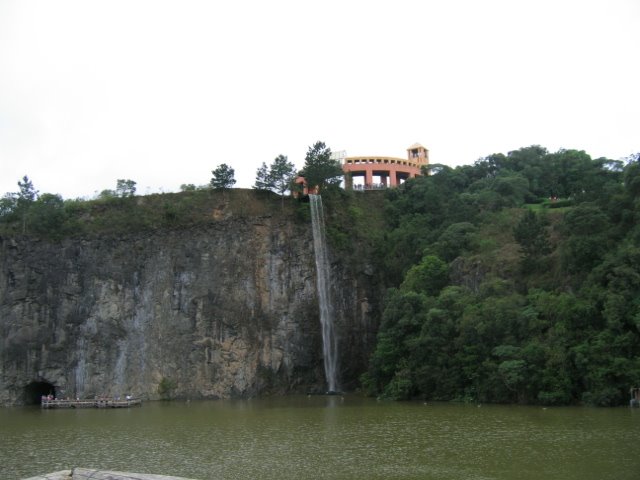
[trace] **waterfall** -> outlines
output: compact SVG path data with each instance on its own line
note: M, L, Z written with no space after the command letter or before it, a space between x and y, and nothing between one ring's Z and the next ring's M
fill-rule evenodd
M326 247L324 218L322 200L320 195L309 194L310 202L315 259L317 272L317 283L322 331L323 344L324 367L329 393L337 392L337 339L333 323L334 319L330 291L330 273Z

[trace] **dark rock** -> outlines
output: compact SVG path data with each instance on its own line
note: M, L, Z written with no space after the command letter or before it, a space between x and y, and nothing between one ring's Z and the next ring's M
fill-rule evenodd
M123 396L129 393L142 398L221 398L272 393L303 392L313 387L325 390L313 247L308 226L268 215L256 219L228 216L217 222L181 230L144 232L120 236L66 239L61 242L34 241L24 237L0 239L0 405L34 403L47 387L58 396L90 398L96 395ZM340 387L355 385L374 346L380 295L370 271L335 260L332 269L336 322L340 340Z

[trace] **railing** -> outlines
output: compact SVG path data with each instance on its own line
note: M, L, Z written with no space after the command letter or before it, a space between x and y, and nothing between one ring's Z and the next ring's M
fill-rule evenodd
M379 165L381 164L409 166L410 167L419 168L425 164L424 157L420 157L418 162L411 159L391 157L346 157L343 162L343 165L365 165L372 164Z
M388 185L386 185L382 183L377 183L375 184L359 184L353 185L352 189L358 191L369 190L382 190L391 187Z

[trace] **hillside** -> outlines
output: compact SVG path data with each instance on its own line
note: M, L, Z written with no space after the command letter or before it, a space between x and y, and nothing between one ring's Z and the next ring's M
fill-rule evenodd
M558 405L582 402L597 405L616 405L628 403L630 387L640 383L640 221L640 165L637 158L626 163L591 158L580 150L550 153L538 146L480 159L475 165L455 168L432 166L432 176L415 179L388 195L387 216L389 227L384 240L386 284L395 286L387 293L377 347L362 382L370 393L394 398L533 403Z
M368 394L390 398L512 403L616 405L627 404L629 388L640 385L640 173L638 155L625 162L591 158L584 151L564 150L553 153L536 146L479 159L474 165L457 167L430 165L429 175L409 180L397 189L350 193L332 187L323 192L340 346L340 375L343 388L357 388L357 377ZM0 212L0 310L3 374L0 392L4 403L16 402L30 382L83 386L85 394L112 385L141 388L146 395L230 396L322 388L321 353L308 203L259 190L193 190L176 194L115 197L90 201L65 201L54 195L25 198ZM152 346L148 359L135 350L141 344ZM198 380L181 380L185 371ZM140 374L133 361L146 365ZM176 329L185 335L172 338Z

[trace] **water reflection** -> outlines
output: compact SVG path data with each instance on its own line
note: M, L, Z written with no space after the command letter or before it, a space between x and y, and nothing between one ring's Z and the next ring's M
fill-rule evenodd
M41 410L36 408L0 409L0 478L18 478L77 466L178 475L202 479L282 479L315 478L340 479L364 478L441 479L637 479L640 466L637 453L640 411L622 409L556 408L456 405L424 405L420 403L388 403L351 396L303 396L245 400L179 403L147 403L143 407L129 410Z

